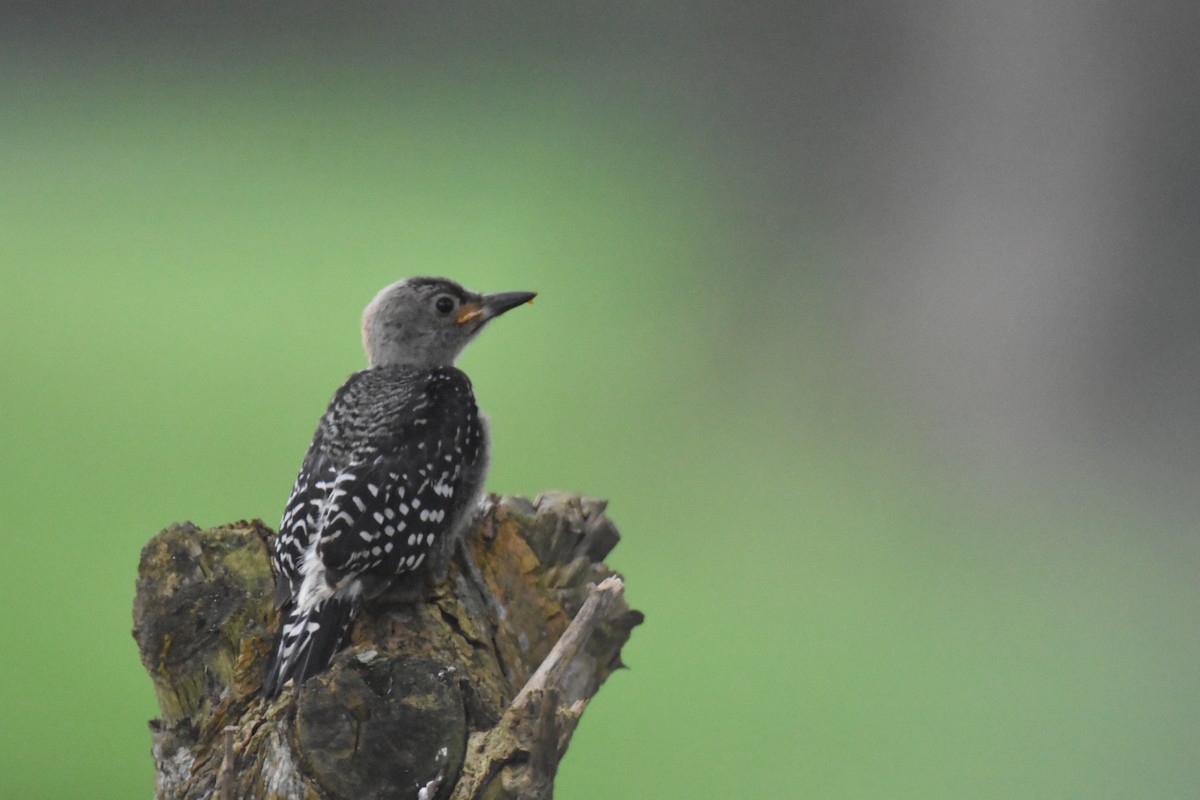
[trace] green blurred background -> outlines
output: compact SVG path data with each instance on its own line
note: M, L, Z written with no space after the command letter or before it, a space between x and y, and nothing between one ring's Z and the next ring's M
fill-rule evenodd
M153 779L146 722L157 708L128 630L139 549L160 527L185 518L204 526L255 516L275 525L315 422L336 385L362 364L357 325L362 307L382 285L410 274L445 274L481 291L538 290L538 301L497 323L461 360L493 422L492 491L530 495L556 488L606 497L625 538L610 559L647 619L585 717L559 775L561 798L1195 798L1200 782L1200 549L1194 491L1199 448L1197 293L1199 185L1196 10L1181 2L1130 12L1082 4L923 3L890 10L865 3L375 5L9 5L0 32L0 464L0 643L0 796L16 798L148 798Z

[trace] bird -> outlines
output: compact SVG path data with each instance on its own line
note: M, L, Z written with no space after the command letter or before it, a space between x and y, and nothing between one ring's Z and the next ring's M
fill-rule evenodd
M265 697L276 698L290 680L296 690L309 678L324 671L348 641L352 625L363 604L390 587L420 585L422 580L444 578L452 552L482 498L489 457L488 423L477 406L469 377L453 365L464 348L492 319L535 298L534 291L478 294L445 277L410 277L385 286L363 310L362 335L368 368L355 373L337 390L317 426L284 511L270 554L276 581L274 601L281 620L263 683Z

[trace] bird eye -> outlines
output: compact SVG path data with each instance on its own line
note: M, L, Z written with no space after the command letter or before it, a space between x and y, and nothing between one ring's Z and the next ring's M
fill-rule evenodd
M455 303L451 297L443 295L437 298L435 305L436 310L443 314L448 314L453 310Z

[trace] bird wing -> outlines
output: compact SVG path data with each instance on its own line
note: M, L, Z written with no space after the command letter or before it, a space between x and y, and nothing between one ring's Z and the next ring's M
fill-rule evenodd
M325 502L326 491L317 485L333 477L337 471L327 458L322 457L314 450L310 450L303 463L287 503L273 549L273 565L276 571L275 606L281 608L295 597L302 580L301 569L303 558L312 536L318 533L322 506Z
M326 500L319 522L320 536L318 551L324 566L333 576L368 573L394 575L418 569L448 544L445 540L459 521L466 506L478 492L483 431L468 380L457 370L437 371L419 391L412 392L402 405L390 410L386 435L373 439L355 453L349 464L328 481Z

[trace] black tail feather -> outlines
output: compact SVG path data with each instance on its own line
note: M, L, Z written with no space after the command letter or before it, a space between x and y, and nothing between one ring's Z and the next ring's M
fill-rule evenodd
M290 679L297 690L308 678L325 670L334 656L348 641L350 629L358 610L357 597L339 598L335 596L327 599L302 616L295 608L291 609L282 620L275 642L263 686L264 695L268 698L275 698Z

